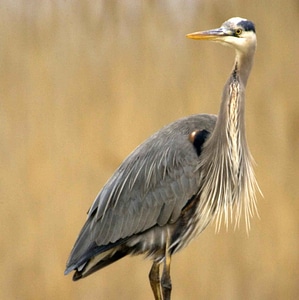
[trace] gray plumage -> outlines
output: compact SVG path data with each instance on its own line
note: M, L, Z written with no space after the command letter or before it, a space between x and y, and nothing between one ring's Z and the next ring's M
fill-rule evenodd
M203 114L186 117L169 124L153 135L133 151L118 168L100 192L89 210L87 220L79 235L68 260L65 275L75 269L74 280L79 280L129 254L144 254L154 260L150 276L150 280L155 299L170 299L171 286L170 277L170 258L172 254L183 248L195 237L215 218L218 229L223 218L226 224L234 218L238 226L242 210L244 210L247 229L249 229L249 219L256 211L255 190L257 186L252 167L252 159L246 143L244 114L245 104L245 89L252 64L256 45L255 29L252 22L241 18L231 18L218 29L191 34L187 36L194 39L208 39L229 45L236 49L236 58L232 73L224 87L219 116ZM159 266L163 262L164 269L160 283Z

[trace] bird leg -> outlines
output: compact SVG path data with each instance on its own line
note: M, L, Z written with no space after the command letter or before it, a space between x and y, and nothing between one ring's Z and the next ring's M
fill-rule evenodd
M170 300L171 298L172 283L171 282L170 272L171 256L167 246L166 244L165 255L164 266L161 280L161 284L163 296L163 300Z
M155 300L163 300L161 292L160 279L159 270L160 264L156 262L153 262L153 264L149 274L149 278L151 287L155 298Z

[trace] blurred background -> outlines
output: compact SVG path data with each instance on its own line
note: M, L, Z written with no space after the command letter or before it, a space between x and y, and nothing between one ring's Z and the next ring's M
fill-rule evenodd
M86 217L86 212L100 189L120 163L138 144L164 125L180 117L201 112L217 114L223 85L232 67L235 52L218 44L188 40L184 36L190 32L218 27L227 19L233 16L245 17L255 22L258 36L258 47L254 66L247 89L246 117L248 142L257 163L255 170L264 197L258 196L259 218L253 218L250 234L246 235L244 223L239 230L223 228L218 234L212 225L184 250L172 258L173 299L298 299L299 291L299 198L299 121L298 81L299 71L298 51L299 47L299 6L297 0L283 1L278 0L252 1L181 0L155 1L33 1L15 1L3 0L0 9L0 191L0 251L1 261L0 284L0 299L153 299L147 276L152 263L140 257L126 258L79 282L73 283L70 276L63 276L66 260Z

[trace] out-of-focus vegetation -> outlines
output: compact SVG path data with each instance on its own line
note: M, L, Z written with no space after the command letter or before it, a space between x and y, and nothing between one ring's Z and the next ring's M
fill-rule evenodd
M153 299L147 277L151 263L141 258L127 258L77 283L63 275L66 260L77 235L84 222L86 211L101 187L129 152L152 133L169 122L186 115L202 112L217 113L222 88L232 66L234 54L232 50L215 44L186 40L185 34L197 30L215 28L231 16L247 17L256 23L258 38L258 52L248 87L246 108L247 132L250 147L257 163L256 174L265 198L259 197L260 218L253 219L251 232L248 238L243 227L235 232L231 229L215 235L212 225L183 252L174 256L172 265L173 299L297 299L299 292L299 217L298 185L299 171L299 112L298 89L299 9L297 1L194 1L2 1L0 12L0 164L1 189L0 210L0 254L1 258L0 299Z

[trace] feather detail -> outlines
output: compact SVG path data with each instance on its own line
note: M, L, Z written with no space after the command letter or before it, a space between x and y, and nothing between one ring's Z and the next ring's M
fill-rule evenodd
M199 227L205 227L214 217L216 222L216 231L218 232L223 221L227 229L229 223L235 222L235 228L239 226L241 216L244 210L245 221L247 233L250 228L250 219L254 214L258 215L256 203L256 199L255 190L259 189L252 166L253 160L247 145L245 134L245 125L242 123L244 119L244 104L240 95L242 89L236 73L228 86L228 92L229 98L227 104L225 113L227 114L226 123L222 128L216 127L211 137L204 146L202 160L200 164L199 171L203 177L202 184L199 194L201 199L198 209L198 214L203 219L199 221Z

